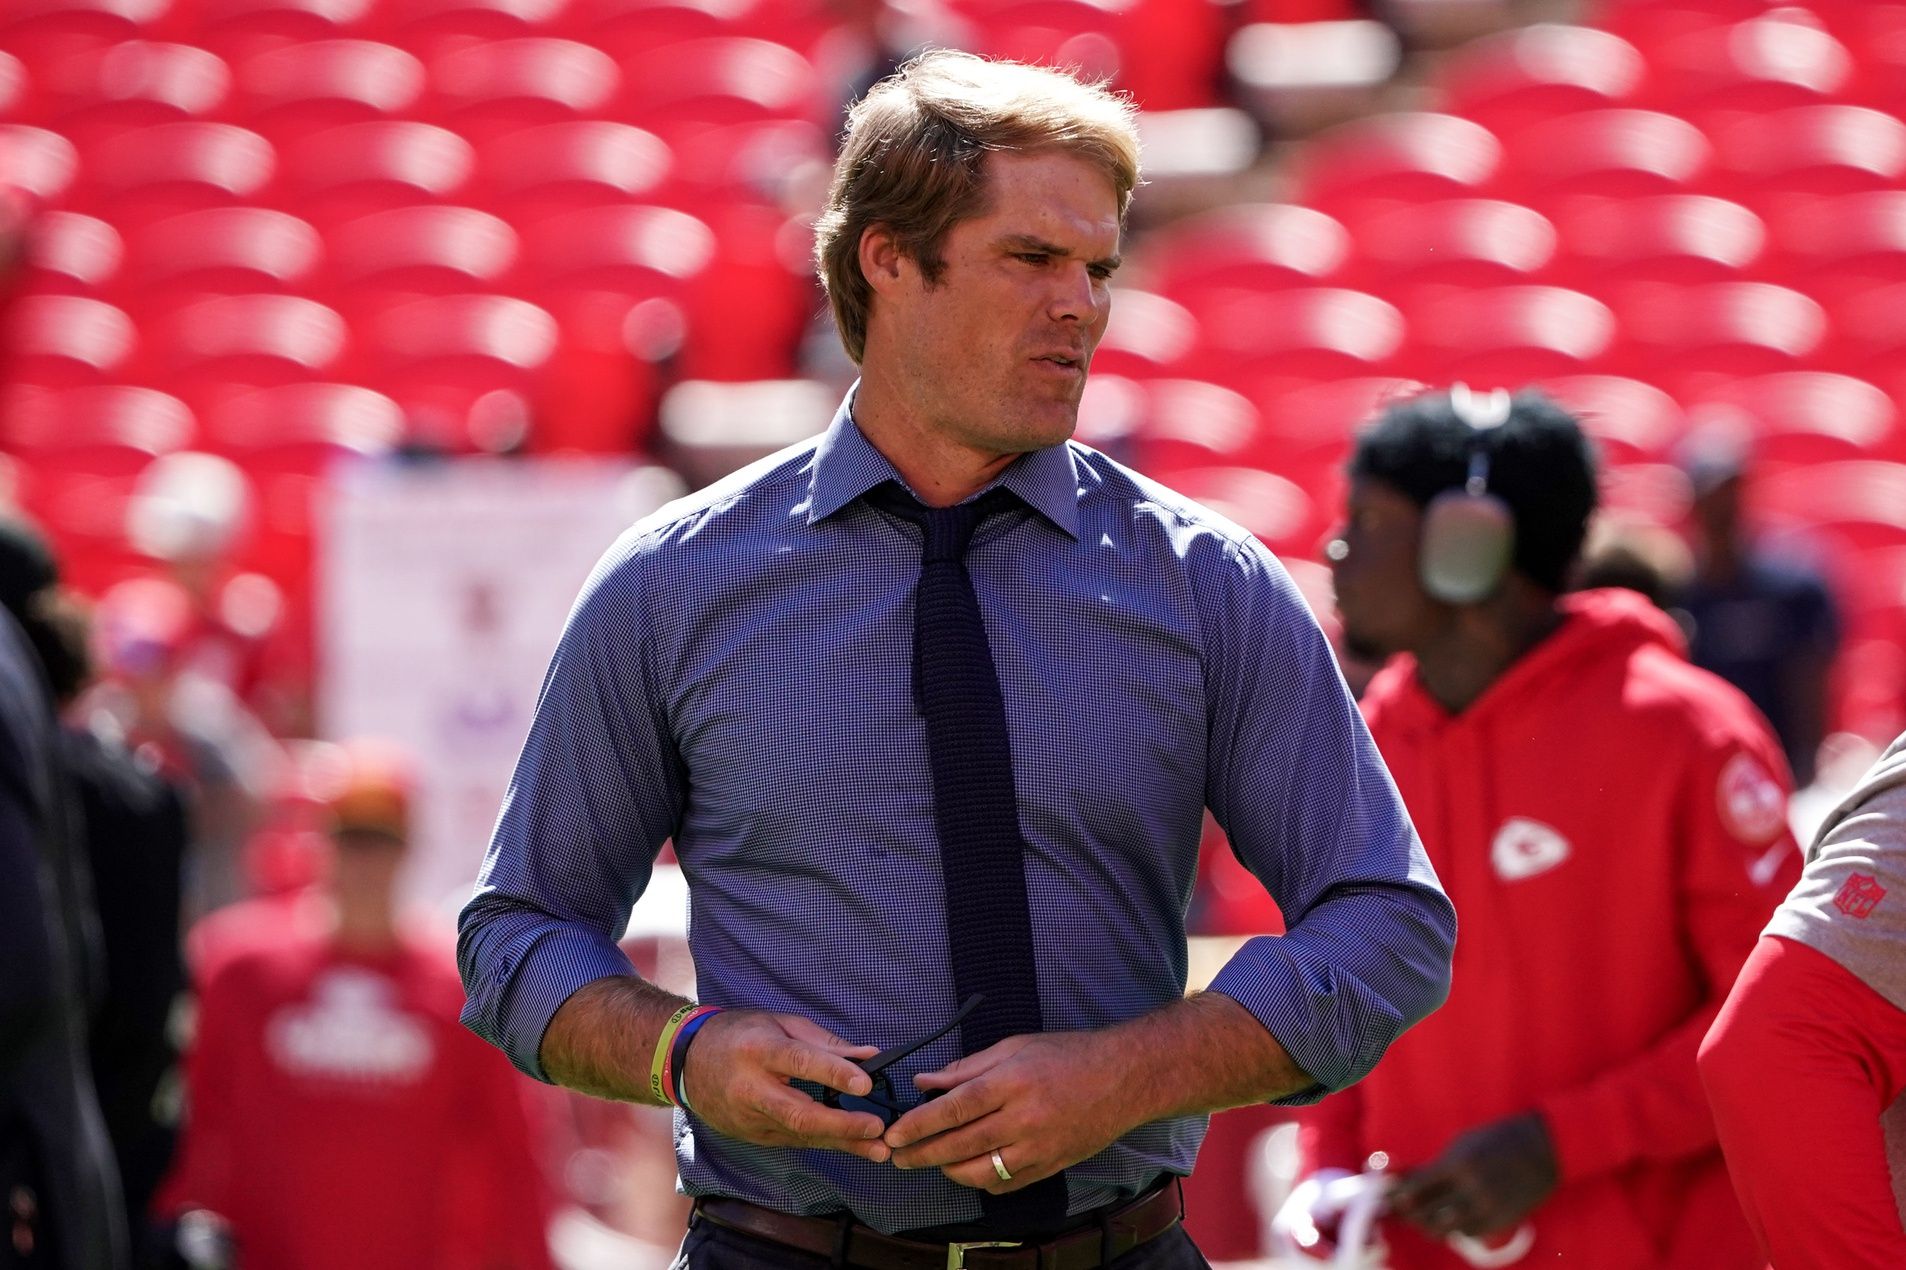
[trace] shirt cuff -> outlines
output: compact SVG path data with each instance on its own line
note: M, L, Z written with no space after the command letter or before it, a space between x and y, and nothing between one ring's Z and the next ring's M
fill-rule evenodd
M1539 1102L1536 1109L1547 1127L1555 1155L1560 1183L1573 1183L1618 1168L1629 1161L1634 1153L1625 1133L1620 1128L1627 1120L1617 1102L1591 1087L1556 1094Z
M519 1070L543 1083L554 1083L544 1070L539 1056L542 1039L557 1009L578 989L602 978L633 974L633 965L616 945L597 935L576 929L543 927L516 934L503 944L492 965L485 969L480 982L469 985L469 1001L464 1013L464 1022L499 1046Z
M1263 1024L1298 1066L1317 1082L1313 1086L1272 1102L1274 1106L1310 1105L1363 1077L1403 1027L1402 1018L1370 989L1336 968L1309 958L1288 936L1261 936L1249 940L1212 980L1210 990L1233 998Z

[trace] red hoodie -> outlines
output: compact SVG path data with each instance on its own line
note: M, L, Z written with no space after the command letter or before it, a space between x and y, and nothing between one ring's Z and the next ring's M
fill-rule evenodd
M1461 922L1448 1004L1401 1038L1367 1079L1310 1112L1304 1136L1308 1167L1362 1168L1370 1152L1385 1151L1395 1171L1428 1163L1464 1130L1532 1109L1544 1115L1558 1153L1562 1183L1532 1218L1538 1240L1524 1264L1585 1266L1598 1270L1743 1270L1761 1265L1729 1185L1695 1067L1695 1050L1771 911L1796 878L1801 860L1784 820L1789 779L1777 741L1741 693L1686 661L1678 628L1631 592L1594 591L1564 599L1565 622L1455 717L1423 691L1412 657L1399 657L1372 682L1363 702L1368 721ZM1453 1254L1393 1222L1386 1232L1396 1269L1464 1267Z

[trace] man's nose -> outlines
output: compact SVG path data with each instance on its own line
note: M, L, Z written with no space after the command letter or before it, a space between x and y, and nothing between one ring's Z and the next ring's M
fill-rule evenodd
M1058 270L1058 279L1049 314L1056 320L1074 320L1088 325L1098 318L1107 301L1089 267L1083 261L1071 261Z

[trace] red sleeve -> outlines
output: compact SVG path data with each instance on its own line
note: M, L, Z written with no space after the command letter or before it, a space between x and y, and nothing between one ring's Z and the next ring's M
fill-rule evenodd
M1771 913L1798 877L1802 859L1785 821L1791 781L1771 734L1756 726L1724 742L1706 747L1686 773L1679 825L1679 909L1685 945L1697 963L1705 994L1688 1016L1635 1058L1543 1100L1538 1107L1551 1131L1563 1181L1581 1180L1646 1159L1672 1160L1711 1148L1716 1138L1695 1065L1696 1050Z
M1362 1144L1361 1089L1354 1085L1327 1096L1314 1105L1301 1109L1298 1114L1299 1177L1307 1176L1321 1169L1336 1168L1355 1173L1363 1171L1367 1153Z
M447 1224L455 1250L446 1263L475 1270L553 1270L548 1241L552 1197L533 1149L524 1099L528 1078L519 1076L501 1055L466 1032L458 1037L460 1065L468 1087L468 1115L462 1118L463 1131L454 1142L453 1182L445 1190L452 1208Z
M1761 939L1700 1051L1699 1064L1736 1191L1760 1246L1780 1270L1886 1270L1906 1266L1906 1234L1892 1188L1880 1116L1906 1089L1906 1014L1826 955L1799 943L1768 935Z

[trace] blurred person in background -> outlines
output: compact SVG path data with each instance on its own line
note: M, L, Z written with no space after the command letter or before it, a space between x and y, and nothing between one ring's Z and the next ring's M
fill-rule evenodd
M1371 730L1463 922L1449 1003L1399 1042L1366 1080L1309 1111L1300 1138L1307 1172L1388 1166L1387 1263L1401 1270L1454 1270L1490 1253L1609 1270L1750 1270L1757 1256L1727 1179L1695 1068L1695 1048L1799 861L1785 822L1787 774L1776 740L1739 692L1686 661L1679 629L1640 595L1618 589L1561 594L1596 504L1596 470L1578 421L1539 393L1474 393L1460 385L1388 407L1356 442L1343 536L1330 547L1347 645L1388 661L1362 699Z
M188 658L195 619L191 598L176 584L157 578L139 578L117 584L105 593L95 611L94 627L101 677L78 706L88 729L115 737L186 794L189 836L183 907L187 922L245 894L240 865L241 847L265 821L269 795L283 768L283 750L226 684L193 670Z
M388 745L361 740L346 745L330 798L332 854L324 886L330 912L320 931L288 927L279 943L238 950L203 985L188 1066L188 1113L181 1161L164 1198L199 1260L273 1269L548 1270L548 1195L531 1152L521 1086L511 1068L457 1024L462 994L446 939L399 914L397 886L408 846L412 777L407 759ZM223 1244L222 1257L205 1255L212 1244Z
M1906 996L1906 735L1892 745L1827 817L1809 849L1802 877L1768 925L1703 1044L1698 1059L1734 1184L1761 1248L1778 1270L1891 1270L1906 1265Z
M1769 552L1750 540L1746 513L1751 497L1751 454L1746 430L1711 420L1695 424L1678 458L1691 486L1695 564L1691 580L1674 602L1690 616L1690 659L1738 687L1769 721L1782 744L1797 785L1811 784L1828 721L1829 676L1840 639L1840 621L1835 603L1821 575L1802 560Z
M117 736L70 721L60 728L60 762L74 795L103 954L103 994L90 1031L91 1064L99 1103L118 1164L135 1262L157 1265L158 1234L146 1217L150 1203L170 1163L176 1138L179 1095L177 1015L184 1005L185 978L180 949L181 877L187 843L185 811L179 792L155 770L126 749ZM91 679L87 612L74 600L60 592L39 606L31 629L57 709L67 713Z
M603 1096L676 1107L677 1164L697 1205L678 1267L774 1266L1201 1267L1174 1180L1190 1170L1208 1111L1267 1100L1309 1101L1357 1079L1444 994L1454 921L1317 627L1284 569L1248 532L1071 440L1092 354L1103 331L1138 151L1131 103L1058 72L942 51L913 60L856 106L816 248L842 337L862 376L823 435L669 506L624 534L586 585L556 653L461 935L469 1023L529 1074ZM1186 908L1206 806L1284 910L1289 932L1248 941L1204 991L1187 998ZM712 1012L637 977L616 942L670 837L688 880L697 986ZM864 1100L877 1043L922 1045L882 1074L886 1102L822 1106L792 1080Z
M67 641L52 619L59 577L55 558L38 531L17 520L0 520L0 967L0 1187L0 1267L115 1270L128 1264L126 1219L112 1148L100 1111L88 1057L88 1020L105 995L105 965L77 807L67 780L47 661L65 657Z

